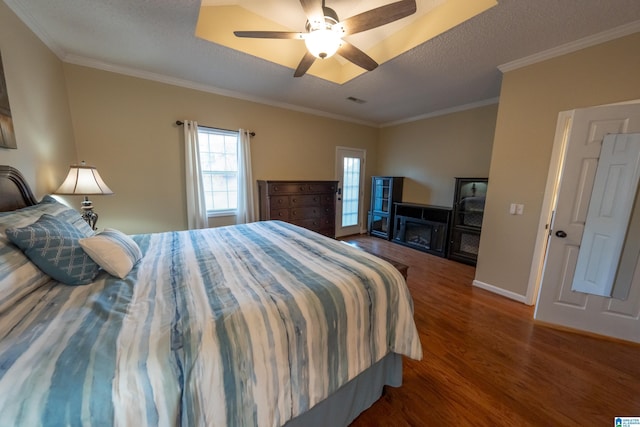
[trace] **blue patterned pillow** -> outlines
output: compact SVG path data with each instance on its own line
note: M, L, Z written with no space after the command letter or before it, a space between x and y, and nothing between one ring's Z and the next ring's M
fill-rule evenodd
M34 222L44 214L48 214L71 223L85 235L94 235L95 233L83 218L79 212L58 201L51 196L45 195L38 204L12 211L0 213L0 231L3 232L5 228L12 227L20 227Z
M115 229L106 228L104 231L93 236L85 238L79 240L79 243L88 255L108 273L119 278L124 279L136 264L142 257L141 250L134 240L125 234Z
M79 243L79 239L86 237L72 224L48 214L44 214L34 223L21 228L7 228L6 233L8 238L26 254L29 259L48 275L59 282L69 285L82 285L92 282L98 272L99 267L84 251Z
M95 234L81 216L79 212L59 202L51 196L44 196L41 202L35 205L8 212L0 212L0 318L5 310L12 307L25 296L52 279L33 263L22 251L9 241L5 233L6 229L24 227L35 222L44 214L49 214L73 224L83 235L88 236Z

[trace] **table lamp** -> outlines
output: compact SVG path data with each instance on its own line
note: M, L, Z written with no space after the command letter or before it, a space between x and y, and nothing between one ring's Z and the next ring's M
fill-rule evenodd
M81 207L83 219L88 223L93 230L95 230L98 218L98 214L94 212L92 203L87 196L92 195L110 195L114 193L105 183L95 167L86 165L83 160L80 165L71 165L67 176L61 185L54 193L60 195L83 195L84 199Z

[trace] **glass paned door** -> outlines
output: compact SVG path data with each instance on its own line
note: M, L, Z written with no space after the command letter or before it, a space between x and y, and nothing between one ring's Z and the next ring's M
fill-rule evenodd
M339 188L336 203L336 237L360 233L361 231L364 172L364 164L365 150L338 147L336 159L336 177L339 182Z
M360 181L361 159L356 157L344 157L343 162L343 166L342 207L342 217L341 226L346 227L358 225L359 219L360 191Z

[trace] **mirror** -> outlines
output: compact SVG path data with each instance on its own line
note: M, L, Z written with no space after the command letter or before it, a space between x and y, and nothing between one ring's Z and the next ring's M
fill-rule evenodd
M636 217L631 223L640 175L640 134L606 135L603 142L597 168L572 286L572 290L606 297L612 297L615 286L617 295L627 297L640 251L640 246L636 242L638 237L630 238L632 229L631 225L640 222ZM634 209L637 217L639 209Z
M628 298L636 268L640 260L640 195L640 191L637 191L636 196L635 203L633 208L625 242L620 259L618 270L613 286L612 297L617 299L624 300Z

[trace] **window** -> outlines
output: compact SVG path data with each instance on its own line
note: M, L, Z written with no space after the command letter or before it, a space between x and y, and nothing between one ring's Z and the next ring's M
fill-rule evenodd
M343 172L342 220L342 227L358 225L359 219L359 204L360 182L360 158L354 157L344 157Z
M198 132L199 152L205 199L207 210L210 215L235 214L238 204L238 133L236 132L198 126Z

